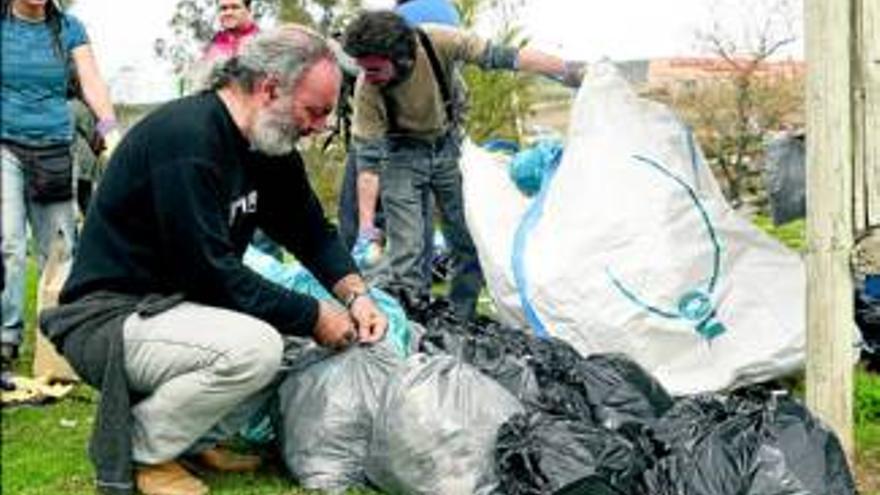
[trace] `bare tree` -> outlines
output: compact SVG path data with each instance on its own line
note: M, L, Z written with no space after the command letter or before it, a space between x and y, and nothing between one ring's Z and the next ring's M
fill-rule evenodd
M699 120L712 131L704 133L704 138L715 152L714 156L726 180L729 199L736 204L742 200L743 182L748 173L747 162L760 147L769 125L777 125L778 116L768 118L765 105L773 103L767 99L767 93L776 83L762 76L761 72L768 60L799 40L801 0L715 0L711 5L710 21L706 28L697 31L696 38L701 47L721 60L728 70L706 103ZM730 89L723 88L726 83Z

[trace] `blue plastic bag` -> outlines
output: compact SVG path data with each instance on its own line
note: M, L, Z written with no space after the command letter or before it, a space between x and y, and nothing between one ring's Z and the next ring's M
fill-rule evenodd
M333 300L334 298L307 269L297 262L283 263L249 246L243 257L244 264L265 278L281 286L313 297L320 300ZM384 312L388 318L389 322L386 338L391 340L394 350L402 357L406 357L410 354L413 345L410 327L405 312L398 302L388 294L378 289L370 288L370 295L376 303L380 310Z
M522 193L530 197L535 195L540 189L546 173L554 168L561 160L563 149L562 143L554 139L540 140L533 146L519 152L510 160L508 171L510 177Z

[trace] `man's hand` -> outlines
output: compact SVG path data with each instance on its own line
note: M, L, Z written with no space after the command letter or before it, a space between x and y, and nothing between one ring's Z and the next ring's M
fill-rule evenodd
M329 303L324 301L319 301L319 311L313 334L313 338L319 345L333 349L342 350L354 344L359 338L353 322L348 312Z
M387 329L388 323L387 316L379 310L372 299L369 295L364 294L357 297L353 300L350 306L349 311L357 327L359 343L375 343L382 339Z

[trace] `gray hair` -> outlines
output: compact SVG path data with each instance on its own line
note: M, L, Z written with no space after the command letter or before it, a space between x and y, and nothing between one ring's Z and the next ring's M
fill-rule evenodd
M215 68L212 74L210 88L219 89L231 84L236 84L249 93L253 91L257 82L267 77L276 77L280 81L282 90L291 91L301 77L305 70L321 60L329 60L335 63L336 57L325 39L318 33L304 26L295 24L284 24L278 27L260 33L244 43L238 55L231 58Z

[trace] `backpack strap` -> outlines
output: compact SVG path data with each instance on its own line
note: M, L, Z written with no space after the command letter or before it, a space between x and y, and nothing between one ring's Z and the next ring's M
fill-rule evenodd
M434 48L433 44L426 32L419 28L415 28L414 30L422 47L425 51L429 61L436 82L440 91L448 124L453 125L455 121L453 111L453 102L448 80ZM388 131L390 135L402 134L397 121L397 104L393 99L386 91L382 91L388 124Z
M356 80L355 76L343 72L343 76L338 97L336 111L336 123L333 130L326 138L322 147L322 151L326 151L332 142L337 136L341 136L346 150L349 147L351 135L351 121L352 109L351 100L353 97Z
M431 65L433 73L441 93L442 98L448 121L451 125L454 121L452 110L452 97L447 78L445 73L440 63L433 45L428 35L422 29L416 28L415 30L420 41L427 55Z

